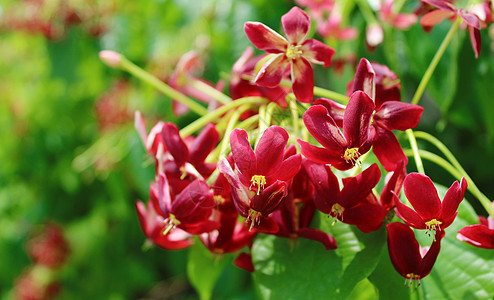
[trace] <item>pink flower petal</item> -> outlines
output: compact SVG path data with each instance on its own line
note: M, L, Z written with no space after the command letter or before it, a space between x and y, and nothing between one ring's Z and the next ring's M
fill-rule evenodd
M275 87L279 85L281 81L286 69L288 66L289 62L284 54L278 54L274 56L264 64L255 79L255 83L260 86L265 87Z
M481 37L480 30L471 26L469 26L468 29L469 31L469 35L471 42L476 58L478 58L480 54L481 48Z
M392 23L392 25L396 28L400 30L406 30L408 29L417 22L417 16L414 14L405 13L401 13L396 16Z
M335 50L323 43L317 40L313 39L308 39L302 43L302 48L303 56L311 62L317 64L321 64L325 67L329 67L332 63L332 59L335 53Z
M306 12L298 7L293 7L289 12L282 16L281 20L283 27L288 39L289 43L298 45L302 43L306 36L309 30L310 24L310 19Z
M441 209L441 202L438 196L437 191L432 181L428 176L418 173L411 173L405 178L404 185L404 191L407 198L416 211L424 220L428 221L438 217Z
M442 0L420 0L423 2L440 9L443 10L451 12L456 13L457 10L455 6L452 4L446 1Z
M249 39L254 45L257 49L263 50L270 53L283 53L287 50L288 43L285 38L265 25L261 23L257 22L246 22L244 26L245 33Z
M455 15L455 12L453 12L442 10L435 10L425 14L421 19L420 24L425 27L437 25L445 19L449 18Z
M292 74L292 88L295 95L298 101L305 103L311 103L313 100L314 78L313 72L312 68L310 64L307 60L303 58L299 58L292 61L291 76Z

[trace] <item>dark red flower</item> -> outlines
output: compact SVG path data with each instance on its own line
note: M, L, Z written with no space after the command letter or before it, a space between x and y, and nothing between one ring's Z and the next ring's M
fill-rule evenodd
M198 234L216 229L220 225L216 222L209 219L215 204L213 196L208 184L204 181L196 179L192 182L176 196L171 194L169 185L165 175L162 173L158 175L158 202L164 221L167 225L163 233L166 234L177 227L191 234Z
M300 154L290 156L285 159L284 155L288 139L288 133L282 128L278 126L271 126L264 131L254 152L248 140L247 131L240 129L236 129L231 132L230 137L230 141L235 168L242 183L247 187L256 190L258 195L266 187L278 180L287 181L293 178L300 168L301 162L301 158Z
M163 234L166 228L165 220L156 210L151 200L146 205L140 201L136 201L136 207L140 225L146 237L154 244L166 250L177 250L186 248L190 246L194 243L193 236L178 228L176 228L167 234Z
M265 87L257 85L251 80L244 78L244 76L250 77L255 76L256 66L259 61L266 56L258 56L254 57L254 51L252 47L247 47L240 58L236 62L233 66L230 81L229 89L232 99L236 99L251 96L258 96L267 98L269 101L277 103L281 107L286 108L287 106L286 96L288 93L288 89L280 86L272 87Z
M404 181L404 192L408 200L415 210L412 209L400 202L399 198L394 194L395 200L397 215L410 226L417 229L425 229L431 232L442 231L450 225L454 220L457 214L457 209L460 203L463 199L464 194L467 188L467 182L463 177L460 184L456 180L448 190L442 202L442 204L435 187L431 179L425 175L418 173L412 173L407 175Z
M34 234L29 240L27 246L27 251L32 260L37 264L45 266L53 269L61 267L65 262L70 252L69 245L64 235L63 230L60 226L54 223L48 223L39 231Z
M355 177L342 178L343 187L341 190L338 180L328 165L323 165L309 161L304 161L304 166L316 190L314 201L317 208L324 213L335 219L349 224L362 225L363 231L371 231L379 228L387 212L380 205L376 205L364 201L378 182L379 182L381 174L378 165L374 164Z
M444 236L444 232L437 232L435 239L430 248L421 247L416 239L413 231L410 227L402 223L394 222L387 225L388 238L387 239L389 255L392 263L398 273L405 278L405 284L412 286L415 281L415 288L420 284L420 280L430 273L436 260L440 250L440 242Z
M347 170L353 167L358 161L359 157L369 151L373 140L369 136L370 121L374 110L374 104L371 98L364 92L358 91L353 93L345 110L343 120L343 135L335 121L329 114L327 109L321 105L315 105L311 107L304 113L303 118L305 125L310 133L324 148L314 146L300 139L298 141L301 147L301 151L304 156L312 161L324 164L330 164L334 167L340 170Z
M494 222L493 218L489 216L488 218L483 217L479 217L480 222L481 224L467 226L458 231L457 238L461 241L466 242L474 246L487 249L494 249Z
M308 103L312 102L313 98L314 75L310 62L318 64L322 64L326 67L330 66L334 53L333 49L321 42L313 39L305 39L310 27L310 18L303 10L297 7L293 7L289 12L282 17L282 24L288 39L286 39L268 27L261 23L257 22L246 22L244 28L248 38L257 48L273 54L273 55L262 67L255 80L255 83L261 86L274 87L279 85L288 67L291 66L292 89L296 97L299 101Z

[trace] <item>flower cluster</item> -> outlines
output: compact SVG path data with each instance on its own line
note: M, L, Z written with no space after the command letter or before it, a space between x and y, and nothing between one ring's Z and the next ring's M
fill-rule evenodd
M315 99L314 74L311 63L329 67L336 51L324 43L307 37L311 23L309 15L296 6L280 19L286 38L260 22L247 22L244 27L246 35L255 47L267 53L256 57L253 48L248 48L233 66L229 86L231 98L223 94L221 85L197 84L198 79L187 73L195 56L186 55L169 84L161 83L162 89L175 88L172 98L180 102L184 97L198 95L210 108L208 113L181 130L171 122L159 122L148 132L145 120L140 112L136 113L135 126L149 155L154 157L156 176L150 187L150 202L136 202L140 224L149 242L166 249L183 249L195 242L195 235L212 253L219 254L236 252L250 247L259 232L290 239L305 238L318 242L328 250L337 249L337 240L327 232L311 227L312 219L318 212L330 218L333 223L340 222L356 226L360 231L367 233L387 227L389 255L395 268L411 285L430 273L439 252L446 228L452 224L467 187L465 178L450 187L442 202L431 179L422 173L407 173L408 160L395 131L409 131L418 125L423 111L421 106L401 101L399 77L386 66L363 58L359 61L354 77L347 87L347 95ZM407 28L416 21L415 15L397 14L391 9L393 1L386 1L381 10L381 18L399 28ZM298 1L309 7L309 12L319 20L336 17L334 1ZM493 244L478 236L492 235L485 226L480 229L466 228L460 232L461 239L488 247ZM129 62L116 53L106 51L100 56L107 64L125 69ZM420 247L411 228L425 231L433 238L430 247ZM250 271L254 269L249 253L241 253L234 263ZM399 200L402 187L413 210ZM437 8L440 1L423 1ZM280 112L280 118L273 118L274 111ZM459 11L461 15L469 20L469 14ZM202 127L198 136L192 135ZM177 115L183 112L174 107Z

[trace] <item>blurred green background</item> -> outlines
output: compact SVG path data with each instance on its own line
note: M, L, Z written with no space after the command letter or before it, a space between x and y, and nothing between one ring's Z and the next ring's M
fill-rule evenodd
M165 81L169 78L180 56L191 49L200 52L204 61L203 77L213 82L227 77L232 65L250 43L242 30L244 22L250 20L261 21L276 30L280 29L280 17L295 4L287 0L215 0L151 0L129 1L68 0L24 1L1 0L0 12L0 298L11 299L16 278L31 264L25 245L31 233L49 220L61 224L70 243L71 255L58 275L62 286L61 299L194 299L198 297L185 276L188 251L167 251L157 248L143 250L144 237L138 223L134 204L137 199L147 201L149 184L155 174L152 162L147 156L133 127L133 112L140 109L151 127L158 120L174 121L181 127L197 116L190 114L178 120L170 112L170 99L125 73L108 68L99 61L98 52L104 49L116 50ZM476 61L466 32L458 33L442 60L420 104L426 108L419 128L435 135L449 147L481 189L490 199L494 198L492 162L494 158L494 100L492 89L494 82L494 48L487 29L482 31L482 54ZM353 7L345 16L347 24L356 26L361 33L355 41L332 44L339 57L351 54L386 64L400 76L403 88L402 96L405 101L409 100L450 24L446 21L426 35L418 24L405 33L385 26L385 42L372 52L366 48L363 39L365 24L359 10ZM225 269L215 290L214 299L250 299L256 297L249 274L232 266ZM317 85L344 93L355 67L348 64L341 74L319 68L315 68ZM426 161L425 171L434 180L449 187L454 178ZM473 197L466 195L479 212L484 213ZM416 1L408 1L406 8L417 7ZM420 147L436 151L426 144ZM411 161L408 171L415 170Z

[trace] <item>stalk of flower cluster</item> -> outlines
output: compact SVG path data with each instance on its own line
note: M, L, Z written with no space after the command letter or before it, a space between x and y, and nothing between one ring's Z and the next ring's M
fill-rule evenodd
M471 178L463 168L456 158L446 146L435 137L425 132L415 132L415 137L423 139L428 141L440 150L449 161L460 174L457 176L457 179L461 179L461 177L465 177L468 183L468 189L471 193L475 195L476 197L481 203L489 214L491 216L494 218L494 208L492 205L490 200L480 191Z
M335 101L342 104L347 104L349 100L349 97L347 96L334 91L315 86L313 87L314 95L317 96L327 98ZM282 80L280 84L281 86L286 87L291 87L292 84L291 81L286 80Z
M209 123L214 121L218 119L222 115L230 110L246 104L264 104L268 102L268 100L262 97L243 97L245 98L240 98L227 104L222 106L202 117L191 123L180 131L180 134L182 137L189 136Z
M419 149L418 152L421 157L430 161L441 167L448 172L454 177L460 180L462 176L460 172L452 165L446 160L443 158L434 153L425 150ZM404 149L405 156L412 157L415 155L412 149Z
M231 98L220 91L198 79L191 78L187 80L187 84L199 90L205 94L215 99L219 102L223 104L226 104L232 102Z
M182 103L190 108L190 110L202 116L206 115L208 113L206 108L201 105L197 102L176 90L171 87L133 63L122 55L113 51L105 50L100 53L100 57L108 66L124 70L154 87L164 94L177 101Z
M255 145L256 147L259 142L263 132L266 130L269 125L267 125L266 115L267 109L267 105L263 105L259 107L258 116L259 114L258 127L258 134L256 140Z
M299 137L299 124L300 120L298 112L297 107L296 99L294 97L290 97L289 102L289 107L292 117L293 125L292 123L293 128L291 137L295 142ZM300 146L299 144L294 142L296 146L297 150L300 150Z
M411 148L412 148L414 154L414 158L418 172L424 174L425 174L425 169L424 171L423 163L420 156L419 151L415 137L412 130L410 129L409 129L405 131L409 140Z

